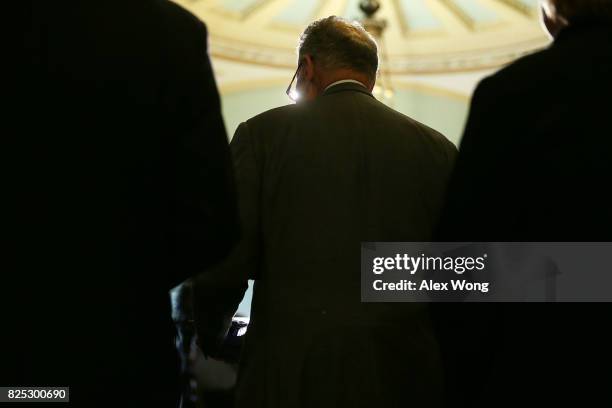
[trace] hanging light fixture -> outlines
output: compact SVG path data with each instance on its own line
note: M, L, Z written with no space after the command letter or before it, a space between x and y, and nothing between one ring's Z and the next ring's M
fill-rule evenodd
M393 105L395 92L392 85L390 73L387 68L388 57L383 35L388 23L385 19L374 17L380 8L380 2L376 0L362 0L359 4L360 10L364 13L365 17L359 20L366 30L374 37L378 44L379 52L379 76L376 84L373 90L373 94L380 100L391 106Z

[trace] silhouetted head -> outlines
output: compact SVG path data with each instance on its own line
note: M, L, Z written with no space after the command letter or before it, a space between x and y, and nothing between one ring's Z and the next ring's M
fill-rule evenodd
M358 22L350 22L337 16L331 16L313 22L305 29L300 38L298 48L297 90L301 100L311 100L322 94L327 86L339 80L352 79L363 83L370 92L373 88L376 81L378 66L378 53L376 41Z
M592 18L605 19L612 22L612 0L542 0L543 19L544 25L552 37L556 37L563 28L570 25L575 21Z

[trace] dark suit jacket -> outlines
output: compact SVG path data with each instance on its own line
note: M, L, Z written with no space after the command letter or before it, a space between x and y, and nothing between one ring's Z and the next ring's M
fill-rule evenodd
M426 241L431 238L456 149L450 142L437 132L385 106L358 84L346 83L333 86L315 101L286 106L263 113L240 125L231 143L237 178L239 204L244 234L241 242L227 262L196 278L196 314L202 348L210 354L214 348L216 335L224 329L222 322L234 313L249 278L255 278L251 320L240 365L237 395L238 406L273 407L404 406L409 401L424 401L422 406L435 406L440 380L437 345L431 334L426 306L414 304L362 304L360 300L360 242L365 241Z
M71 385L71 401L80 406L171 406L176 399L176 367L168 294L169 289L223 257L238 238L238 217L229 149L220 110L219 99L207 53L207 34L204 24L170 1L112 1L99 2L29 3L24 30L26 63L21 65L25 77L12 101L13 130L1 139L5 169L2 173L3 201L10 208L2 214L3 232L10 243L2 260L3 278L17 279L10 286L9 303L16 322L4 328L2 336L14 340L8 349L14 362L7 371L4 385Z
M520 60L481 82L474 94L470 113L437 238L441 240L472 241L612 241L612 204L608 190L612 177L612 128L610 102L612 91L612 27L610 23L594 20L581 20L564 29L551 47ZM503 305L454 305L458 320L453 323L455 333L449 337L447 343L456 347L452 360L456 363L456 378L467 380L456 387L479 401L476 405L529 404L536 400L550 406L576 393L584 401L610 400L609 371L602 378L597 369L610 364L611 338L608 331L612 309L605 304L507 304ZM447 304L440 315L449 316Z

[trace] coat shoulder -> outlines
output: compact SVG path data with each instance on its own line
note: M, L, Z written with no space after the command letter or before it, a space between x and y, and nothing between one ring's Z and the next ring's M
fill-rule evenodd
M299 108L293 104L270 109L254 116L245 122L249 128L261 128L265 129L276 128L282 124L291 122L297 120L300 115L299 112Z
M176 29L176 33L181 33L186 31L199 32L205 36L207 35L207 28L204 22L186 9L178 4L168 0L158 0L158 3L162 18L166 23L174 29Z
M446 151L450 151L453 155L457 150L455 145L445 136L440 132L425 124L413 118L391 108L380 102L379 103L391 118L389 120L399 123L401 128L408 129L413 129L414 133L429 141L434 145Z
M480 85L480 87L489 87L493 86L504 87L510 90L520 91L524 86L530 87L535 83L546 79L554 67L553 52L550 48L547 48L522 57L513 62L491 75L485 78Z

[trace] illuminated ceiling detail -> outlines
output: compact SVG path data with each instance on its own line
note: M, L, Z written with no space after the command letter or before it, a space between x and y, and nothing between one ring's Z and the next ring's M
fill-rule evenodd
M443 2L447 8L453 11L457 16L460 19L472 30L492 24L501 22L499 16L492 10L486 7L477 0L443 0Z
M388 26L385 32L385 40L388 56L387 70L395 74L455 72L497 67L536 49L546 46L549 41L542 31L539 21L538 0L381 0L381 8L377 16L387 20ZM211 53L215 58L282 68L295 68L295 48L299 34L308 23L314 19L330 15L339 15L349 18L362 18L358 5L360 0L175 0L206 22L210 33Z
M323 0L291 0L283 9L281 13L275 16L272 20L275 23L292 28L306 25L311 21L317 17L317 13L322 4Z
M259 7L270 1L271 0L221 0L216 10L217 11L230 17L242 20L246 18L254 11ZM190 3L195 3L199 1L197 1L191 0Z
M500 0L503 2L523 13L530 16L537 15L538 13L538 0Z
M427 5L427 0L394 0L394 5L398 12L398 18L403 30L404 34L406 34L410 31L439 31L443 26L441 21Z

